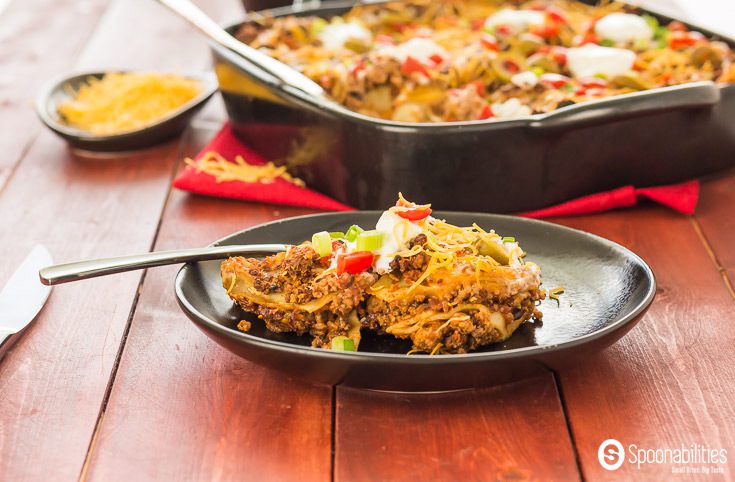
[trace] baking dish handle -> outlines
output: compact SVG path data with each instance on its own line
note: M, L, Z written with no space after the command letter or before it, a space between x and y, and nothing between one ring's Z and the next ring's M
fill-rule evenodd
M549 129L566 128L579 125L602 123L614 120L636 117L663 111L694 108L710 107L718 103L720 99L720 91L716 84L710 81L699 82L666 87L606 98L593 102L567 107L539 117L532 121L529 125L535 129Z

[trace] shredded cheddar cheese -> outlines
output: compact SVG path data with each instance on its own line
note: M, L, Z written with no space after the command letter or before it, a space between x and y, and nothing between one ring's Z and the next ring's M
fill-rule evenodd
M261 165L248 164L242 156L236 156L234 161L230 161L214 151L209 151L199 159L193 160L189 158L185 159L186 164L199 172L203 172L213 176L218 183L228 181L240 181L250 183L273 183L276 179L280 178L299 186L306 186L303 181L290 175L287 171L285 166L277 166L271 162Z
M193 99L200 93L202 87L200 82L171 74L149 73L109 73L100 79L91 76L76 92L71 92L71 100L63 101L58 107L58 112L68 124L96 135L109 135L122 133L146 127L165 117Z

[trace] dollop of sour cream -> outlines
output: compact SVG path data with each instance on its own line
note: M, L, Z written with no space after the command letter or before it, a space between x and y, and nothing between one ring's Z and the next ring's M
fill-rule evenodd
M373 267L378 274L384 274L391 271L390 264L394 257L393 255L398 252L407 249L408 242L415 237L423 232L419 225L401 217L394 213L388 210L383 213L377 223L375 229L383 233L383 243L380 249L374 252L375 258Z
M406 60L409 56L424 64L430 64L433 62L432 57L439 55L443 59L449 58L449 54L444 48L432 40L427 38L415 37L405 42L395 46L388 45L381 48L379 52L390 56L402 62Z
M493 113L496 118L505 119L511 119L529 116L532 112L531 108L523 104L516 98L511 98L504 102L492 104L491 108Z
M511 78L511 82L515 85L521 88L526 89L530 89L536 86L538 82L538 76L534 72L528 71L524 71L513 75Z
M602 39L608 39L618 43L624 43L633 42L637 40L651 40L654 35L653 30L646 20L640 16L632 14L618 13L611 13L598 21L595 25L595 34Z
M345 23L332 23L324 27L318 35L318 37L324 47L331 50L337 50L343 48L348 40L354 39L366 44L372 43L372 33L365 27L359 23L355 22L347 22Z
M484 27L490 29L502 25L511 27L514 31L519 32L526 31L532 26L539 26L544 24L545 18L544 12L532 10L524 10L502 9L488 17L484 23Z
M594 76L600 74L611 77L625 73L632 68L636 58L636 54L632 50L608 47L604 47L592 44L588 44L582 47L567 49L567 56L568 66L573 75L578 78Z

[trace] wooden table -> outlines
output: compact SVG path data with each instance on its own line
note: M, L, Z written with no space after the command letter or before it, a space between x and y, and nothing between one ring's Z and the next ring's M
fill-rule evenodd
M600 215L554 220L613 239L637 252L651 264L659 283L657 299L640 324L616 345L574 368L495 388L438 395L394 395L304 384L239 359L207 339L176 307L173 294L174 266L56 287L42 314L0 364L0 481L71 480L471 480L676 479L696 476L672 476L670 465L625 466L613 473L603 469L596 458L600 443L610 437L644 448L665 448L698 443L729 450L724 478L732 478L735 467L735 311L734 174L705 182L697 214L689 218L652 205ZM47 245L57 261L202 245L241 228L306 211L194 197L169 188L184 156L195 154L225 116L219 99L214 100L182 139L117 160L85 160L74 155L37 121L30 104L43 81L74 69L122 67L193 70L209 67L208 47L198 35L150 0L11 0L0 13L0 282L4 282L36 241ZM222 20L240 15L237 1L201 2L212 16Z

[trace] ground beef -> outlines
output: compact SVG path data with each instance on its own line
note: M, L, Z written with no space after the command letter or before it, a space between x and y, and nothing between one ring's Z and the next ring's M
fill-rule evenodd
M239 271L246 270L248 275L253 279L253 287L265 295L283 293L287 302L298 304L307 303L330 295L334 298L326 305L312 314L303 309L283 310L262 305L249 300L245 292L230 292L230 296L246 311L253 313L265 322L267 329L274 332L294 332L301 335L308 333L313 337L313 345L319 347L327 345L334 336L345 335L349 327L348 316L363 302L366 290L379 279L375 273L365 272L354 275L347 273L337 276L334 272L323 275L325 267L323 261L308 244L291 248L289 251L268 257L262 260L239 258L232 258L222 263L223 281L225 288L229 288L225 280L229 273L234 272L237 280ZM242 328L250 328L241 323Z
M402 277L409 282L415 282L423 273L430 258L424 251L409 257L403 257L397 256L390 264L392 274L396 276ZM417 245L422 246L426 244L427 240L426 234L421 233L408 242L409 250Z

